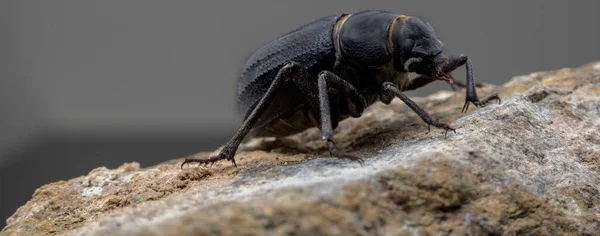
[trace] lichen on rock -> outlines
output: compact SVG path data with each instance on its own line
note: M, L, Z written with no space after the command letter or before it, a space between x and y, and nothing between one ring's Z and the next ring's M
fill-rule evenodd
M239 169L226 162L220 162L209 168L190 166L179 169L182 158L142 169L138 163L127 163L116 169L98 168L83 176L42 186L33 194L32 199L16 211L0 234L133 235L241 235L284 235L292 233L303 235L446 235L518 234L555 235L561 234L592 235L600 231L600 63L594 63L578 67L518 76L502 86L486 85L478 90L480 96L499 91L503 103L459 113L465 98L463 89L455 92L441 91L427 97L413 99L435 118L451 124L458 131L445 138L442 131L433 129L428 134L426 125L400 101L396 100L389 105L377 104L369 107L362 117L341 122L334 137L340 148L365 159L365 166L329 157L317 129L311 129L294 136L278 139L254 139L242 146L236 157ZM198 153L195 157L205 157L210 153Z

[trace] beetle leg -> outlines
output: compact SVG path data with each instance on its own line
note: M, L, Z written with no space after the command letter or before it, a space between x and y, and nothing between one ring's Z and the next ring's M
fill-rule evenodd
M499 103L501 100L497 93L492 94L482 101L479 100L476 93L476 88L474 80L473 71L472 66L470 60L466 56L461 54L461 55L454 57L457 61L461 61L466 66L467 80L466 90L467 92L465 104L463 107L462 112L467 112L470 103L473 103L477 107L483 107L492 100L497 100Z
M366 99L358 92L354 86L347 81L341 78L337 75L332 72L328 71L322 71L318 76L324 78L328 87L334 87L336 90L341 92L343 96L346 100L346 105L348 109L349 114L353 117L361 117L362 113L367 106Z
M463 54L459 54L451 57L445 65L443 66L442 71L448 73L465 64L466 70L467 79L466 86L466 100L462 110L462 112L467 112L470 103L472 103L477 107L483 107L487 105L491 100L497 100L500 104L501 100L497 93L495 93L489 96L483 100L479 100L476 91L477 84L476 84L474 79L472 65L468 57ZM463 84L460 83L454 83L459 86Z
M462 88L466 88L467 92L466 100L462 110L462 112L467 112L470 103L472 103L478 107L483 107L493 100L501 101L497 93L495 93L480 101L476 93L476 87L482 87L481 83L475 83L474 79L472 66L470 61L467 56L460 54L451 57L442 67L441 71L444 73L449 75L449 80L452 80L451 86L453 90L456 90L455 86ZM421 76L414 78L405 90L414 90L424 86L432 82L441 79L436 76L430 75L421 75ZM465 65L467 74L467 83L465 84L459 81L454 80L450 73L462 65Z
M322 139L328 141L329 150L330 154L338 158L349 159L354 161L358 161L362 165L364 165L364 161L357 157L350 155L345 154L338 152L337 148L333 140L333 130L331 122L332 121L328 94L327 77L332 75L332 73L320 72L318 79L318 92L320 108L321 127L322 135Z
M456 132L454 128L450 127L448 124L442 123L438 121L433 120L430 115L421 108L413 101L404 94L390 82L384 82L382 86L384 90L392 93L401 100L419 116L428 126L432 126L446 130L445 131L445 137L448 131L452 131Z
M329 151L331 155L340 158L358 161L361 165L365 163L360 158L350 155L344 154L339 152L333 140L333 128L337 126L337 119L333 116L330 108L328 88L332 87L339 91L346 100L345 103L351 116L356 117L360 116L366 107L366 101L362 95L351 84L329 71L323 71L319 73L317 82L312 78L308 72L304 70L298 70L295 77L292 77L292 80L307 98L311 104L313 111L320 113L320 122L315 126L319 127L322 133L322 139L328 141ZM314 112L310 112L309 115L314 115Z
M241 142L256 122L272 101L275 94L284 82L291 79L307 98L314 111L323 111L320 104L321 98L320 93L316 92L320 89L318 85L307 71L294 62L290 62L281 68L268 89L261 99L252 110L236 133L223 148L218 155L200 159L186 159L181 165L181 167L189 163L198 163L202 165L207 165L222 160L229 160L237 167L234 156ZM350 84L338 77L337 79L331 76L323 77L329 81L346 95L349 100L349 106L354 107L357 112L362 113L366 105L365 99ZM352 156L338 153L336 148L332 141L330 141L329 148L330 153L335 156L341 158L347 158L353 160L359 160L362 164L362 160ZM332 122L330 109L326 109L325 113L321 112L321 123L326 119L329 126L326 133L331 135L333 133L331 127ZM327 95L327 90L325 86L325 94ZM328 100L328 95L324 97ZM327 100L327 106L330 105Z
M442 72L446 77L441 77L438 75L421 75L411 80L409 84L403 91L409 91L418 89L427 85L435 81L442 80L447 82L451 87L454 92L458 89L456 87L463 88L467 85L460 81L456 81L450 73L460 66L464 64L460 64L455 62L453 63L445 63L442 68ZM482 84L476 82L475 87L482 87Z
M248 133L252 127L258 120L272 101L274 96L285 80L293 76L293 70L297 65L293 63L288 63L281 68L266 92L258 103L244 121L233 137L229 141L220 152L218 155L202 159L187 159L181 164L181 168L186 164L195 162L201 164L207 165L222 160L229 160L237 167L234 156L241 142Z
M427 85L432 82L439 80L441 80L437 77L432 75L421 75L411 80L410 83L407 88L403 90L407 91L414 90L422 87ZM453 81L451 77L452 83L451 85L455 83L454 80Z

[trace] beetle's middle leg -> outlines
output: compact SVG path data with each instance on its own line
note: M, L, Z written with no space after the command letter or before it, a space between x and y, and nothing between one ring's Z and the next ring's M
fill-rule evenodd
M320 104L320 111L322 139L328 142L329 150L330 154L336 157L359 161L362 166L364 163L360 158L338 152L337 148L333 140L333 128L331 123L332 119L330 109L328 90L328 85L337 85L338 89L345 90L346 92L345 96L350 96L354 95L359 101L354 104L349 100L348 104L355 107L356 113L352 116L360 116L367 105L363 96L358 93L354 87L333 73L328 71L323 71L319 73L318 80L318 92Z
M350 155L344 154L339 152L333 140L333 130L337 125L337 117L333 116L330 107L328 88L334 88L341 98L343 98L341 103L336 105L345 107L336 107L336 109L346 109L349 115L355 117L359 117L366 107L366 102L363 96L351 84L329 71L323 71L319 73L317 80L310 76L308 72L304 70L299 70L297 75L291 79L306 97L313 111L319 114L320 120L317 125L320 129L322 133L322 139L328 142L328 149L331 155L339 158L348 159L360 162L362 166L363 162L360 158Z

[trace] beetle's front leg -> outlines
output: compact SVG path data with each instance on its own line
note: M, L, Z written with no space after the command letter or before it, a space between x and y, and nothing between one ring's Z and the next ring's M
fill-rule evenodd
M451 86L457 82L451 77L452 76L445 78L441 78L436 75L421 75L411 80L407 87L402 90L407 91L415 90L422 87L427 85L435 81L442 80L446 81L446 82L450 83Z
M460 54L451 57L442 67L441 71L444 73L449 75L454 70L463 65L466 65L467 79L467 84L464 84L458 81L455 81L450 75L449 79L452 83L453 89L455 84L460 87L466 87L466 99L465 104L463 107L462 112L467 112L470 103L472 103L478 107L482 107L488 104L490 101L495 100L502 101L496 93L489 96L485 99L480 101L477 95L476 91L476 87L481 87L480 84L475 83L474 79L472 66L467 56ZM436 75L422 75L418 77L413 79L412 79L408 87L403 90L407 91L410 90L414 90L424 86L434 81L440 80L446 80L446 79L437 77Z
M466 100L462 110L462 112L467 112L470 103L472 103L478 107L482 107L486 105L493 100L497 100L500 104L501 100L497 93L492 94L483 100L479 100L476 91L476 85L473 74L473 70L472 65L468 57L463 54L459 54L451 57L445 65L443 66L442 71L445 73L449 73L461 66L465 64L466 70L467 81L466 88Z

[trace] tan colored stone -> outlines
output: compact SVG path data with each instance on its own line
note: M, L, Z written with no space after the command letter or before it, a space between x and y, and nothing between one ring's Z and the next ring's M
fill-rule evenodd
M365 167L352 162L330 158L318 130L312 129L297 135L280 139L255 139L243 145L236 157L239 169L226 162L220 162L209 168L190 166L180 169L181 158L143 169L135 161L112 170L102 167L92 170L88 175L44 185L33 194L32 199L16 211L0 234L13 235L38 235L62 233L68 235L284 235L292 233L300 235L476 235L492 234L511 235L591 235L600 231L600 79L599 62L577 67L516 77L503 86L487 85L477 90L480 97L499 91L503 104L492 104L484 108L473 108L466 114L459 113L464 101L464 89L456 92L442 91L427 97L413 99L436 119L451 123L458 130L444 138L443 131L433 128L428 134L426 125L400 101L394 100L391 105L378 104L371 106L361 118L347 120L339 124L335 139L342 150L365 158ZM198 153L195 157L205 157L210 153Z

